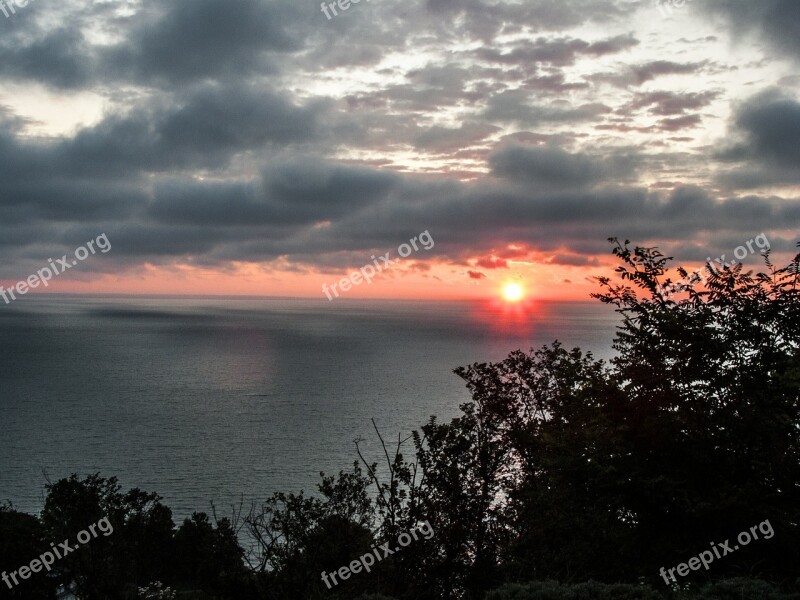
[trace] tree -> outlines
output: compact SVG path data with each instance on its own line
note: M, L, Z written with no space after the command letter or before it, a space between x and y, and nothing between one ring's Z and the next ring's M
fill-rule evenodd
M567 350L557 342L532 352L515 351L498 363L475 364L456 370L473 396L450 423L429 422L390 450L376 427L386 463L382 470L363 456L357 440L354 471L322 477L318 495L276 494L252 510L244 522L258 550L245 556L236 538L237 526L225 518L213 525L205 514L195 514L175 533L170 512L157 495L135 490L122 494L116 479L70 477L51 485L41 521L0 508L0 531L13 533L11 545L0 536L0 559L7 562L12 552L37 553L44 540L74 539L77 532L107 516L115 528L112 536L95 540L64 560L56 574L64 581L76 580L84 598L125 598L129 587L159 581L176 588L199 588L220 598L351 599L382 593L401 600L477 600L508 582L491 597L576 598L592 596L614 598L652 597L665 590L659 568L674 566L767 520L774 535L741 548L686 578L685 598L759 596L789 599L784 590L799 581L795 555L800 533L800 255L779 269L765 255L766 273L744 272L742 265L718 271L709 265L705 287L681 268L676 272L687 283L679 294L665 298L662 291L671 285L669 259L656 250L613 241L620 280L602 277L596 299L615 307L623 319L614 342L617 355L607 363L577 349ZM433 538L418 540L355 576L328 588L323 578L423 522L431 524ZM242 567L243 556L250 560L251 574ZM411 441L413 458L403 455Z
M779 533L772 541L740 551L716 565L710 577L760 574L778 581L795 579L799 569L788 559L797 540L800 511L800 383L799 254L785 267L777 270L766 255L767 273L745 273L740 265L718 271L709 265L707 290L680 268L679 276L688 282L681 296L665 300L660 291L670 284L668 259L654 248L633 248L613 240L621 283L600 277L601 291L594 297L617 308L624 320L614 343L618 356L608 365L577 349L568 352L557 343L532 353L514 352L501 363L475 365L455 371L466 381L473 400L462 407L462 416L443 426L433 420L415 436L417 464L424 478L409 494L416 507L436 525L439 561L428 562L428 574L442 586L441 597L475 597L497 578L497 568L509 579L556 577L564 581L659 581L659 567L677 564L707 548L710 540L724 541L768 518Z
M77 534L106 517L113 526L113 534L96 537L58 562L61 583L75 582L79 596L86 600L122 598L153 581L165 581L174 552L172 542L174 525L170 509L162 504L160 496L134 489L123 494L116 478L105 478L95 474L82 479L74 475L47 486L48 493L41 519L49 539L56 541L69 541L74 547Z
M8 583L0 581L0 599L10 599L47 600L54 596L56 587L54 579L44 576L35 576L26 580L17 577L18 585L15 585L9 575L42 555L46 551L50 549L44 529L38 519L34 516L19 512L9 505L0 505L0 573L9 576Z
M705 579L758 575L778 583L795 582L799 570L793 559L800 536L800 349L799 256L778 270L765 255L767 273L744 272L741 266L719 270L707 265L708 279L705 289L683 269L676 270L685 288L672 298L662 294L672 284L668 259L654 248L635 247L613 240L620 282L601 276L597 300L615 306L623 320L613 345L618 355L607 364L578 349L566 350L558 342L531 353L516 351L499 363L476 364L456 370L473 395L458 418L442 425L434 418L413 435L414 459L404 459L401 438L392 454L378 431L389 473L384 479L358 451L369 476L340 482L349 492L332 504L330 482L323 501L301 496L277 496L268 511L271 580L320 568L320 548L325 547L325 521L333 506L348 507L342 524L355 522L354 515L374 511L375 523L365 518L360 525L382 541L427 519L436 531L433 540L405 549L384 566L377 591L401 598L474 599L504 581L557 579L562 582L649 583L663 587L659 568L674 566L709 548L709 541L723 542L769 519L776 536L740 550L686 580L698 590ZM347 544L352 532L337 533ZM738 582L725 589L744 590ZM347 555L335 559L347 565Z
M174 536L174 570L171 574L171 580L176 582L178 586L187 589L198 588L217 596L242 600L255 596L254 586L244 561L245 554L237 538L236 530L229 519L223 518L214 526L206 513L194 513L190 519L186 519Z
M665 277L668 259L653 248L634 248L612 239L623 284L613 284L606 278L599 279L604 291L594 296L617 307L625 321L615 343L614 374L630 408L630 421L623 438L630 452L618 465L631 478L624 497L637 522L638 552L644 552L649 540L661 540L662 554L684 555L692 547L701 547L711 540L723 540L769 517L778 534L775 539L754 551L742 551L714 568L715 575L759 572L779 579L798 573L789 556L797 542L800 511L800 303L800 254L779 270L765 254L766 273L745 272L741 264L720 271L708 264L706 289L690 281L679 300L664 299L659 292L672 281ZM687 271L678 269L680 276L687 279Z
M342 582L331 593L323 581L322 572L334 572L370 550L375 540L372 533L374 522L374 507L368 493L369 478L365 477L356 462L352 473L340 472L338 477L320 475L324 478L318 487L321 497L306 497L304 493L294 494L276 493L259 506L254 506L245 521L251 536L257 543L258 551L251 563L258 575L266 598L297 600L333 597L353 597L367 591L374 578L364 574L348 582Z

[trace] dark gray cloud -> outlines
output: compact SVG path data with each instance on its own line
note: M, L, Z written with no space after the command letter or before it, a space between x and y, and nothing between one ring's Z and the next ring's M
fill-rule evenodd
M580 188L607 182L618 182L631 179L639 162L637 157L630 155L617 155L609 157L597 157L582 153L569 153L559 148L551 147L530 147L511 145L494 152L489 159L493 175L507 179L549 189Z
M157 186L148 214L160 223L174 225L218 226L283 227L309 226L339 219L370 205L380 203L397 183L397 177L391 173L359 167L347 167L328 164L318 160L270 166L262 177L250 182L211 183L179 180L168 181Z
M577 90L585 90L590 87L590 83L583 81L567 81L566 76L560 72L554 72L530 77L524 81L523 88L527 90L543 93L557 94L562 95Z
M696 93L686 93L666 91L654 91L635 94L634 99L626 109L638 110L646 107L652 115L665 116L680 115L688 111L698 110L707 106L719 96L719 92L711 91Z
M286 269L302 272L319 267L360 266L370 256L430 229L437 246L413 267L424 272L429 255L481 274L527 258L529 248L547 254L550 264L591 266L611 235L684 246L698 255L728 252L727 243L800 220L800 202L791 195L721 196L715 187L680 185L680 181L702 181L714 151L668 133L701 127L710 104L730 93L724 84L735 68L703 53L715 38L668 39L669 54L648 33L627 33L638 0L579 0L364 2L328 22L317 3L268 0L181 0L158 4L133 2L79 3L66 0L45 12L43 3L15 20L0 43L0 76L32 94L49 87L66 96L80 91L103 100L105 112L87 125L49 137L35 134L37 123L0 106L0 276L21 277L33 264L107 232L115 250L91 268L112 271L149 263L231 266L231 262L280 260ZM726 188L758 189L777 182L798 183L798 105L791 96L773 93L753 97L736 108L730 138L716 163L735 167L717 178ZM731 21L771 35L778 16L787 16L785 30L793 31L789 5L769 1L763 10L720 1ZM674 89L672 76L716 77L707 88ZM790 53L794 43L785 32L775 34L782 51Z
M578 123L597 120L601 117L612 112L612 108L600 102L588 103L572 106L563 102L552 103L548 105L536 104L531 104L531 94L525 90L509 90L489 97L488 105L482 116L491 121L513 123L530 127L546 123Z
M439 152L454 151L483 141L491 135L499 131L497 127L484 123L476 122L463 122L459 128L439 127L431 127L421 132L414 140L415 148Z
M761 167L739 167L731 170L723 170L717 174L717 182L727 189L740 190L749 190L787 185L800 185L800 170L793 168Z
M109 53L115 63L128 64L131 71L145 79L152 77L161 78L167 82L177 82L224 75L232 69L240 76L263 67L263 53L270 51L284 53L295 51L301 48L303 42L302 31L292 25L298 19L297 10L292 3L255 0L178 0L164 4L167 11L148 15L134 26L127 40Z
M319 141L323 133L320 121L331 105L323 99L299 107L265 86L225 86L214 84L207 85L173 98L166 97L157 102L149 101L123 114L112 114L95 126L82 130L72 138L53 148L51 166L70 172L101 177L135 171L154 172L193 167L223 167L237 153L273 144L283 145Z
M89 84L96 74L94 70L94 56L80 31L65 27L28 38L19 34L10 36L5 41L0 43L0 72L7 78L43 82L58 88L78 88Z
M737 110L734 120L735 134L743 135L744 140L721 153L722 158L733 159L753 159L777 165L797 168L800 164L800 104L776 90L768 90L745 101Z
M685 115L678 117L663 119L658 122L658 128L663 131L673 132L685 129L690 129L700 125L702 119L700 115Z
M658 60L634 65L623 65L618 72L609 72L594 74L587 78L598 83L607 83L614 86L623 88L632 87L637 87L660 76L682 74L700 74L707 65L706 61L698 63L681 63L664 60Z
M146 195L137 187L135 177L110 180L89 178L58 166L59 155L55 150L58 144L35 143L20 137L13 129L20 124L12 122L12 126L0 124L0 223L14 228L34 224L39 220L44 224L71 220L96 221L111 218L125 218L146 201Z
M772 185L795 184L800 182L800 116L800 103L786 96L778 90L770 89L749 98L740 104L735 112L729 137L722 149L715 156L725 162L741 163L736 169L721 172L718 179L728 187L739 189L750 189Z
M488 42L499 34L518 31L523 24L536 31L558 31L590 23L596 24L623 21L635 8L635 0L605 0L601 3L594 0L527 0L523 2L508 2L493 0L423 0L423 4L434 18L439 32L446 35L471 36ZM413 16L420 18L416 11Z
M13 79L35 81L56 87L68 88L117 82L133 82L166 86L194 81L237 78L253 73L265 74L276 71L275 60L283 55L301 50L310 29L302 27L303 17L294 4L270 0L175 0L171 2L142 6L130 16L110 14L113 9L109 4L63 5L65 24L53 30L49 29L48 15L40 12L28 15L21 26L0 43L0 72ZM99 20L121 40L111 44L90 43L86 31L96 26Z
M705 12L720 15L726 18L732 26L737 38L741 38L743 33L754 32L772 48L796 60L800 59L800 3L795 0L761 0L754 2L747 0L716 0L712 2L697 2L698 7Z
M585 191L571 184L613 180L615 161L542 149L519 148L493 155L497 170L512 170L513 185L489 178L470 184L388 173L379 169L339 165L308 155L268 166L256 177L219 181L163 176L146 196L120 202L116 194L125 187L121 178L113 188L77 190L70 197L85 204L92 198L109 201L105 204L70 205L63 196L51 195L52 206L61 210L49 214L29 196L3 194L2 211L16 213L16 221L1 220L0 237L20 245L3 246L6 259L2 274L17 276L22 265L52 256L54 239L73 248L92 232L105 231L115 246L99 268L113 270L145 260L154 264L185 263L224 266L229 261L264 261L282 257L298 268L360 265L368 256L429 229L437 243L431 255L461 264L472 255L497 256L479 267L501 267L507 256L495 251L512 243L569 257L559 261L579 264L579 256L606 251L604 239L615 234L642 240L692 240L712 222L719 234L735 238L800 219L800 201L752 196L720 202L698 187L681 187L668 196L633 187L603 186ZM528 168L540 169L536 175L551 187L536 185ZM82 222L84 214L94 215L94 224ZM531 185L518 186L525 177L531 177ZM548 163L560 173L548 172ZM102 207L115 211L103 215ZM59 194L70 188L62 184Z
M535 40L518 43L507 51L491 48L481 48L475 52L475 56L484 61L512 65L528 66L532 63L547 63L560 66L573 65L580 56L591 56L595 57L618 53L622 51L638 45L639 41L631 34L627 34L592 43L574 38L557 38L553 39L541 37Z

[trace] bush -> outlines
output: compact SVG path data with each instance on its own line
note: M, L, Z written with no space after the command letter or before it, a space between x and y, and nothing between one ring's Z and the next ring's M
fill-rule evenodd
M16 511L10 506L0 505L0 574L13 573L49 549L46 533L36 517ZM20 583L12 589L8 588L8 583L0 582L0 600L14 599L41 600L52 598L56 587L52 578L38 577L25 581L18 579Z
M176 596L176 592L170 588L165 586L160 582L155 582L144 588L138 588L138 595L140 600L175 600Z
M572 584L561 584L555 581L533 582L522 584L508 584L498 589L488 593L485 600L665 600L669 599L678 600L800 600L800 593L784 593L772 584L761 580L742 578L734 578L705 585L702 589L695 591L684 591L675 595L664 588L663 593L648 586L625 584L606 584L595 582Z
M525 584L510 584L491 592L486 596L486 600L664 600L664 596L647 586L628 584L605 584L592 581L587 583L571 584L562 584L551 581L533 582Z
M784 593L772 585L764 581L741 578L736 578L708 584L704 587L699 597L711 600L800 600L800 593Z

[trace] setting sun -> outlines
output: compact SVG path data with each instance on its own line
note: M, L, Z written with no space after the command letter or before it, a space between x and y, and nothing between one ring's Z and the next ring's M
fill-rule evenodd
M504 285L502 291L502 295L505 300L509 302L517 302L522 299L524 295L524 291L521 285L517 283L513 282L509 282Z

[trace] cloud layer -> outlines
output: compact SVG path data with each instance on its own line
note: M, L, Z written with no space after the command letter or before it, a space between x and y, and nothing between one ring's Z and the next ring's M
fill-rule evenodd
M776 250L789 250L800 213L800 105L792 70L799 55L800 9L791 1L692 3L665 17L649 2L580 0L361 2L329 22L314 2L289 3L267 0L183 0L157 5L137 1L34 3L7 20L0 47L0 74L11 88L0 96L0 280L16 280L43 261L105 231L115 245L112 253L88 267L90 276L135 272L145 266L200 266L223 271L248 262L278 272L310 274L359 266L372 254L428 229L437 243L411 270L431 278L430 262L473 285L516 264L591 266L606 252L606 238L615 235L680 250L682 260L703 260L768 230ZM73 122L69 110L35 103L43 94L102 106L92 117ZM730 43L744 35L734 53Z

